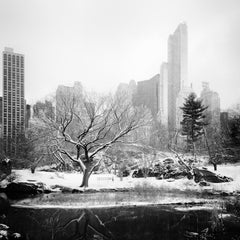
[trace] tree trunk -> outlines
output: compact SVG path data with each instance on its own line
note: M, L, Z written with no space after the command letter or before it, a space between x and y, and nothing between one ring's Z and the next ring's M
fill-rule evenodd
M83 172L83 176L82 183L80 187L88 187L88 182L91 175L94 169L98 164L90 162L91 163L86 163L85 165L86 167L84 171Z
M87 167L83 173L82 185L81 183L80 187L88 187L88 184L89 178L91 174L92 173L91 168Z
M193 150L193 156L196 163L197 158L196 155L196 149L194 141L192 144Z
M215 163L213 163L214 169L214 171L217 171L217 164Z

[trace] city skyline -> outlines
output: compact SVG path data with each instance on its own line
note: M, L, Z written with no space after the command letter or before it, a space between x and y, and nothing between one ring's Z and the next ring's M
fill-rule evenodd
M0 29L2 33L0 40L0 48L11 47L24 54L27 67L25 83L27 102L32 103L43 98L56 90L59 84L71 86L76 80L82 82L83 86L90 90L103 91L114 91L120 82L128 82L132 79L139 81L151 78L154 74L159 73L159 69L162 62L167 60L167 39L181 21L186 21L188 25L189 39L189 74L188 81L193 83L194 90L199 94L201 90L201 82L206 81L210 83L212 89L220 94L222 110L239 100L238 94L240 87L240 72L238 65L240 58L240 49L238 45L240 35L238 26L240 13L239 1L211 1L211 3L204 1L120 1L112 2L104 0L100 2L73 1L71 5L64 1L39 2L25 1L20 3L14 0L8 1L2 0L0 4Z

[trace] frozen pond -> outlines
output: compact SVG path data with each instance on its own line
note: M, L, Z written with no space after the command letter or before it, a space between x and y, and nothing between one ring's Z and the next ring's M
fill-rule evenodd
M189 204L200 204L209 203L219 205L223 200L222 198L218 198L209 196L202 194L178 192L179 193L171 192L150 191L142 192L128 192L110 192L112 193L104 192L81 194L72 194L54 193L50 194L42 195L38 197L30 199L26 199L15 202L15 206L27 207L31 206L37 208L47 207L80 208L89 208L124 206L160 204L183 204L181 203Z
M159 239L163 240L200 239L237 239L240 235L240 225L236 217L226 212L224 208L224 202L230 199L206 197L194 194L181 194L167 193L163 194L146 192L141 194L134 192L119 192L117 193L71 194L55 194L43 195L33 199L26 199L14 203L6 220L7 224L16 231L21 233L27 239L35 240L60 239L130 239Z

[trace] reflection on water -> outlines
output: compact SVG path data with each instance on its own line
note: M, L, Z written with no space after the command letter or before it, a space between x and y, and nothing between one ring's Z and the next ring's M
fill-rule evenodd
M173 202L173 196L170 195L157 198L153 201L160 202L162 204L145 205L143 204L153 199L153 196L139 196L135 194L127 193L121 193L101 194L83 195L84 194L46 195L28 202L25 200L25 207L16 206L11 209L6 222L8 225L13 227L15 231L21 232L26 239L36 240L49 239L114 239L119 240L138 239L159 239L164 240L199 239L240 239L240 223L234 216L225 214L221 201L215 199L205 200L208 204L207 205L202 202L202 198L195 196L195 200L201 202L201 208L197 208L191 204L180 204L184 199L184 195L175 197L178 204L165 204ZM130 203L136 203L136 200L144 205L140 206L130 205L121 206L121 202ZM42 208L35 208L33 204L39 204L42 202ZM61 204L70 201L66 207ZM55 204L55 207L49 207L49 204ZM104 207L100 207L101 203ZM191 200L190 195L188 200ZM109 206L116 204L116 206ZM19 203L23 204L23 201Z
M25 199L16 203L21 205L34 206L40 205L40 207L49 205L51 206L62 206L67 207L67 206L79 208L96 207L112 206L125 205L137 205L158 204L185 203L191 203L218 202L222 200L220 199L212 198L204 196L191 193L175 193L171 192L167 193L155 192L146 192L142 193L130 192L122 192L108 193L105 192L101 193L75 194L69 194L55 193L44 195L31 199Z

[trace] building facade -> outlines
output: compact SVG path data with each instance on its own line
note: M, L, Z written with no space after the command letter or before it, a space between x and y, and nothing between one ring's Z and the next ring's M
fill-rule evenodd
M123 97L130 101L131 102L132 102L137 90L137 84L134 80L130 80L129 83L120 83L117 88L115 94L115 96Z
M75 106L81 102L80 99L81 99L83 95L83 91L82 84L79 82L75 82L73 87L66 86L62 85L59 85L56 91L56 111L55 115L56 117L56 121L60 121L63 116L69 111L69 107L73 104L75 104Z
M220 125L220 98L218 93L213 91L209 88L209 83L207 82L203 82L202 85L203 89L202 89L200 97L202 100L203 105L206 107L208 107L205 111L204 113L206 117L206 123L207 123L209 127L214 127L219 129Z
M159 90L159 110L160 120L163 125L167 127L168 127L168 64L165 62L163 62L160 69L160 73Z
M154 117L156 117L159 111L159 79L160 75L158 74L157 74L149 80L146 80L137 82L137 88L136 93L134 97L134 101L133 101L135 105L140 106L142 105L148 108L151 112Z
M2 138L2 119L3 121L2 112L3 112L2 109L3 108L2 103L2 97L0 97L0 138Z
M188 81L188 35L187 26L185 23L181 23L177 28L173 34L169 36L168 43L168 127L170 132L175 130L177 126L177 99L179 94L181 90L186 91L182 89L189 88Z
M229 113L227 112L221 112L220 115L220 124L221 130L224 134L226 137L229 133Z
M24 54L15 53L12 48L6 48L3 52L3 89L2 112L2 135L4 143L3 147L6 154L12 154L16 153L16 140L18 135L24 132L25 128L25 104L24 81L24 68Z

